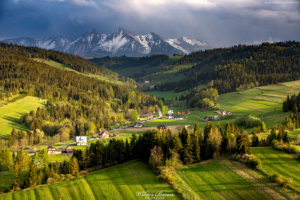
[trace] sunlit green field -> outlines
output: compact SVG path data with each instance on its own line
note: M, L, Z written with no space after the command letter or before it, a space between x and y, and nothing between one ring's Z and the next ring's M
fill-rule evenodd
M228 160L228 158L223 158L216 160L210 160L207 162L193 165L177 172L177 178L179 178L179 188L185 188L185 193L188 199L205 199L209 200L214 199L262 199L285 199L285 195L279 192L280 187L270 184L265 176L261 175L259 172L252 170L244 165L235 161ZM264 186L264 190L261 189L260 184L262 180L267 183Z
M295 188L299 190L300 188L300 170L299 165L300 167L300 163L299 161L295 159L295 155L286 153L286 152L276 150L272 147L254 147L256 148L251 148L252 153L260 159L262 163L262 169L266 174L271 175L275 174L276 173L280 175L282 175L283 179L292 178L293 180L292 184Z
M36 97L32 97L28 96L15 102L2 107L0 107L0 136L3 138L8 139L9 135L10 135L13 128L15 128L18 130L28 131L28 127L24 126L19 123L20 116L21 118L22 113L28 113L32 110L37 111L35 110L39 107L45 107L46 100L41 99Z
M118 166L113 167L90 174L84 177L77 178L66 181L60 183L42 186L34 189L0 195L0 200L37 199L37 200L72 199L84 199L88 200L93 199L112 199L116 200L131 199L145 199L145 197L137 196L137 192L144 192L149 190L150 193L155 193L161 191L166 194L173 194L173 197L168 197L168 199L182 199L175 192L170 185L161 183L156 180L156 174L149 168L147 164L141 161L131 161L131 162Z
M2 191L8 188L7 187L7 186L11 186L13 182L13 172L0 172L0 191ZM20 178L22 184L24 180L24 175L29 171L23 171L20 174Z

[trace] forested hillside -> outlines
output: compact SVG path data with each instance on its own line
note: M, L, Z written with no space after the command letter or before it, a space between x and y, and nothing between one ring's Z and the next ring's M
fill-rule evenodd
M79 56L74 55L61 52L52 50L46 50L36 47L30 47L20 46L13 44L1 43L0 41L0 46L1 50L9 50L15 54L22 55L23 57L32 58L39 58L49 60L53 60L66 65L69 65L71 69L84 73L90 73L92 74L104 76L110 78L117 78L118 74L115 72L113 72L102 65L100 66L90 61ZM12 57L8 59L13 59L13 57Z
M13 46L7 46L7 48L0 48L0 91L9 94L14 94L23 93L22 97L27 95L49 100L47 103L47 110L40 108L22 116L20 122L28 127L33 131L37 129L44 130L47 135L52 136L59 134L60 138L64 137L68 139L76 134L87 134L90 129L91 135L95 128L104 128L109 129L111 124L118 122L121 124L125 124L125 118L130 118L130 113L134 110L140 113L154 111L154 105L159 104L159 100L155 97L141 93L136 90L127 87L88 77L77 73L59 69L40 62L36 62L28 57L28 53L23 47ZM9 146L13 146L15 141L32 136L28 131L27 135L13 130L10 139ZM77 124L76 133L74 128Z
M181 71L179 71L187 76L184 79L178 82L168 83L163 84L156 87L157 90L164 91L174 90L178 92L193 88L200 83L209 83L209 85L218 90L220 94L230 92L237 90L242 90L264 85L274 84L287 81L298 80L300 69L300 42L290 41L272 44L264 43L258 46L256 45L249 46L241 45L228 48L221 48L210 50L195 52L180 59L177 63L177 65L188 64L188 63L193 64L192 68Z

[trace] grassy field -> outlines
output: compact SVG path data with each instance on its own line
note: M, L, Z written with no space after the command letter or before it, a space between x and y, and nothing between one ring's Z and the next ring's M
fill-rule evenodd
M12 185L13 181L13 172L0 172L0 191L2 191L8 188L6 187ZM20 179L23 184L24 179L24 175L29 171L22 171L20 174Z
M8 139L9 135L10 135L13 128L15 128L18 130L28 131L28 127L24 126L19 123L20 116L21 118L22 113L27 113L31 111L32 110L37 111L35 110L39 107L44 107L45 105L46 100L40 99L36 97L32 97L28 96L15 102L2 107L0 107L0 136L5 139Z
M280 175L282 175L283 179L292 178L293 178L293 180L292 184L296 189L300 190L300 170L299 165L300 167L300 163L299 161L295 159L295 155L289 154L288 153L276 150L272 147L256 147L251 149L252 153L260 159L262 163L262 169L266 174L271 175L275 174L276 173Z
M283 199L287 198L286 194L279 192L281 188L269 182L261 173L254 171L242 164L235 161L228 160L227 158L222 157L216 160L203 161L203 163L192 165L177 172L177 178L179 178L179 188L185 188L187 197L194 197L194 199L265 199ZM261 186L262 182L265 185L263 190Z
M282 107L282 102L286 97L288 95L298 94L300 91L300 81L294 81L285 83L273 85L259 87L247 90L228 93L219 95L217 102L217 106L222 110L224 109L231 112L236 115L239 116L249 115L250 114L261 118L265 123L268 130L276 124L280 125L284 121L285 117L289 116L291 112L283 112ZM191 109L192 111L190 115L185 115L189 118L187 120L179 121L169 121L157 120L144 124L150 126L156 126L160 124L169 125L192 125L197 122L199 124L200 128L204 128L206 123L202 119L206 116L218 116L217 110L211 111L206 111L202 112L195 109ZM176 93L173 91L164 92L152 91L147 94L154 94L155 96L167 98L177 97L181 95L181 93ZM186 111L189 109L182 107L177 107L173 108L169 107L169 109L172 109L177 112L182 110ZM227 121L231 123L236 120L232 119L228 120L219 121L222 127ZM254 130L251 128L246 129L250 133ZM218 123L218 121L213 121L214 125Z
M46 64L57 68L63 70L67 70L75 72L83 75L86 76L99 79L99 80L103 80L113 83L122 85L124 83L120 81L115 81L110 79L106 77L101 76L92 74L81 73L74 70L70 68L70 66L62 64L52 60L46 60L38 58L36 58L32 59L38 62L42 62Z
M169 185L157 181L156 176L148 166L147 164L141 161L131 161L131 162L87 175L88 176L73 179L59 183L50 185L42 186L38 188L24 191L0 195L0 200L36 199L40 200L65 199L69 198L72 199L84 199L88 200L93 199L112 199L116 200L120 199L145 199L145 197L136 196L137 192L142 192L149 191L149 193L155 193L161 191L165 194L174 194L172 198L168 197L168 199L181 199Z

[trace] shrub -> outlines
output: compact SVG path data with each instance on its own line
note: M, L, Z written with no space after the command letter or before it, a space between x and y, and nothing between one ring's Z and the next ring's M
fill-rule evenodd
M281 184L283 182L282 177L282 176L278 174L274 174L271 176L268 177L270 178L272 182L279 183Z
M174 184L173 187L174 190L176 190L180 187L176 184Z
M278 140L274 139L273 141L272 139L272 146L274 147L277 142L278 144Z
M295 154L299 153L299 151L297 147L293 145L290 145L287 150L288 150L289 153Z
M300 154L297 154L296 159L300 161Z
M282 186L286 188L291 187L291 186L293 179L291 178L287 178L289 179L285 179L282 184Z
M176 179L173 175L174 169L170 169L173 167L167 167L163 166L165 167L159 167L159 171L160 175L158 177L157 175L157 180L165 183L173 184L176 180Z
M182 189L178 188L177 191L178 194L182 194Z
M72 178L72 175L70 174L66 174L65 179L66 177L66 181L67 180Z
M247 160L246 163L250 168L260 170L262 169L261 162L262 161L258 158L254 156L253 156Z
M249 128L257 127L262 125L262 120L259 118L255 117L251 115L249 115L247 116L238 117L240 118L236 119L235 124L237 125L241 125L246 127Z

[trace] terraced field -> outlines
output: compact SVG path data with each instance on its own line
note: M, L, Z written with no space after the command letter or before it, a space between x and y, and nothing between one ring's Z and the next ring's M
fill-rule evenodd
M11 133L12 129L15 128L18 130L28 131L28 127L25 126L20 124L19 122L20 116L21 118L22 113L27 113L31 111L32 110L37 111L35 110L39 107L45 107L45 104L46 100L40 99L36 97L32 97L28 96L15 102L2 107L0 107L0 136L5 139L7 139Z
M184 193L188 197L196 199L270 199L284 199L288 198L285 194L281 192L279 187L271 183L260 173L252 170L237 162L222 158L219 160L212 160L188 167L177 172L178 177L181 181L178 183L180 188L185 188L187 192Z
M252 153L260 159L262 163L262 169L266 174L271 175L275 174L276 173L280 175L282 175L283 179L292 178L293 178L293 180L292 185L299 190L300 190L300 170L299 165L300 167L300 162L294 158L295 155L289 154L288 153L276 150L272 147L256 147L251 149Z
M127 200L136 199L145 199L145 197L137 196L137 192L144 192L155 193L161 191L165 194L172 194L173 196L166 199L181 199L169 185L156 181L156 176L147 165L147 164L141 161L131 161L131 162L118 166L96 172L83 177L73 179L59 183L39 187L34 189L1 195L0 196L0 200L14 200L23 199L21 200L29 199L27 200L35 199L39 200L66 199L84 199L88 200L93 199L103 199L118 200L129 199Z

